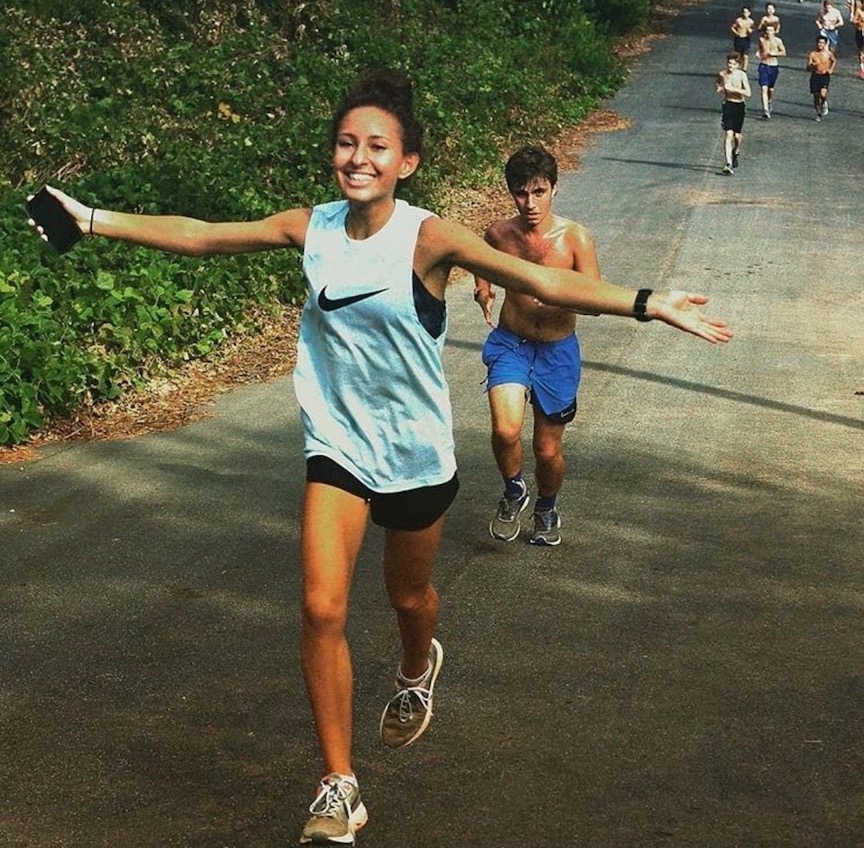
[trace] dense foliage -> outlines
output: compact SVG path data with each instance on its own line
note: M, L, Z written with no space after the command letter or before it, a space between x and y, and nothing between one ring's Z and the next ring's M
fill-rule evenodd
M290 253L202 260L180 258L100 240L86 240L60 258L28 232L22 203L44 181L60 186L87 203L140 212L167 211L211 219L246 218L333 198L326 143L328 115L359 71L382 64L407 70L416 85L419 113L427 128L428 155L408 191L412 200L435 208L445 189L480 184L500 168L502 149L543 138L577 120L620 82L621 69L610 48L614 36L648 16L647 0L342 0L10 0L0 21L0 242L0 444L18 443L52 416L65 415L83 403L112 397L159 366L207 354L229 334L246 331L256 307L302 298L298 258Z

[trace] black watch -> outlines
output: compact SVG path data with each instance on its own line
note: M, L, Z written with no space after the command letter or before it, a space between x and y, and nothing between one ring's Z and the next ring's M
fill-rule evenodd
M653 320L646 312L648 299L653 292L652 289L643 288L638 291L633 305L634 316L637 321L646 322Z

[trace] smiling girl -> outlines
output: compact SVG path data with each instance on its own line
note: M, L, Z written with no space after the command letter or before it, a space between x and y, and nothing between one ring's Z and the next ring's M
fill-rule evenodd
M431 579L446 514L458 490L449 395L441 361L446 325L445 291L450 270L457 266L508 289L565 307L664 322L714 343L732 337L724 322L704 317L699 308L708 298L695 294L626 289L567 270L543 267L498 251L464 227L396 199L396 188L420 166L423 131L413 114L411 86L404 79L385 70L363 79L348 95L332 119L332 165L343 199L311 208L293 208L256 221L212 223L181 216L147 216L90 208L52 188L82 232L186 255L228 254L286 248L302 251L308 295L303 312L294 380L304 430L307 473L301 520L303 593L301 663L322 752L324 774L300 843L351 845L367 817L352 765L352 666L345 632L352 574L369 520L385 529L384 582L397 619L402 651L395 687L379 721L382 741L393 748L410 745L427 729L432 713L434 688L444 656L435 635L440 601Z

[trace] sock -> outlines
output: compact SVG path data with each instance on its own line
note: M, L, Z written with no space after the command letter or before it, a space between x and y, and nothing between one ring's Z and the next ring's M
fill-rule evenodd
M551 496L539 496L536 501L535 506L535 511L547 511L555 508L557 495Z
M524 480L522 470L512 477L504 477L505 489L505 495L509 498L516 498L520 497L528 490Z
M406 688L417 687L426 680L427 680L431 672L432 667L431 661L426 671L419 678L412 679L405 677L400 666L397 672L397 677L400 683L405 684Z

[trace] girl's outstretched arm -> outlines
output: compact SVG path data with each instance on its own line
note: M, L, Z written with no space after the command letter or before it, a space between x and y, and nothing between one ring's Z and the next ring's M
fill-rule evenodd
M422 253L426 260L461 268L504 288L533 296L547 304L589 312L636 317L637 291L587 276L579 272L541 266L494 249L481 238L460 224L435 218L425 220L421 233ZM646 295L643 289L641 300L644 306L643 320L657 319L713 343L729 341L733 334L724 321L704 315L700 308L709 301L706 296L682 291L651 292Z
M213 223L183 216L131 214L86 206L58 189L47 187L70 214L84 235L98 235L183 255L196 256L245 253L287 247L302 248L311 213L309 209L287 210L257 221ZM31 220L31 224L41 237L46 238L42 228Z

